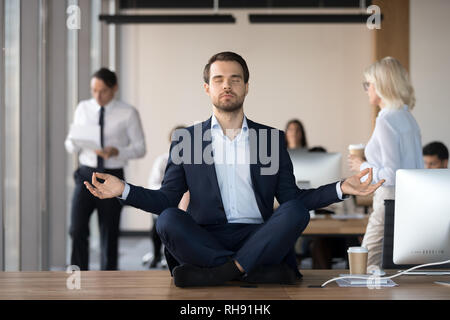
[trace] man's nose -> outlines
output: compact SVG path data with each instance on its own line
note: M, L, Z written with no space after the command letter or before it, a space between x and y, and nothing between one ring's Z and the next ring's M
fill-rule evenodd
M223 82L223 89L231 89L231 80L229 79L225 79Z

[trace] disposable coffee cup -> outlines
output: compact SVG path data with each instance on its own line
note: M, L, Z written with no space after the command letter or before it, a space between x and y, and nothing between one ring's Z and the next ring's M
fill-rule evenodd
M351 155L355 155L359 157L364 159L365 158L364 154L364 150L365 146L364 144L350 144L348 148Z
M363 247L349 247L347 251L349 260L350 272L350 274L356 274L360 275L367 274L367 264L368 252L367 248Z

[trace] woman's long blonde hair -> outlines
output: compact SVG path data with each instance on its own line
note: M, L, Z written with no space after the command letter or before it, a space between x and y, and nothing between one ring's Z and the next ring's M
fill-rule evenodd
M365 70L364 75L367 81L374 84L376 93L384 102L388 108L392 108L396 109L400 108L405 104L409 106L409 109L413 109L415 102L415 97L414 88L412 87L408 73L396 58L386 57L374 63Z

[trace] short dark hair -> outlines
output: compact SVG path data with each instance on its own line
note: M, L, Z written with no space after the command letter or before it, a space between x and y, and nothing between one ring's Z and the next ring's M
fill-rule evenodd
M287 122L285 129L285 133L287 131L289 126L292 124L296 124L299 128L301 133L301 137L300 146L303 148L307 148L308 146L306 135L306 133L304 129L304 127L301 121L297 119L293 119ZM287 142L287 136L286 138L286 144Z
M233 52L232 52L226 51L228 52L221 52L216 54L211 57L206 65L205 65L203 74L204 82L208 84L209 84L210 72L210 68L212 64L216 61L234 61L238 62L241 66L243 70L244 79L244 83L248 83L249 77L249 71L247 65L245 61L240 55Z
M101 68L92 75L92 78L96 78L102 80L105 84L107 86L110 88L113 88L116 84L117 86L117 78L116 73L106 68Z
M445 160L449 158L449 152L447 148L443 143L438 141L435 141L428 144L423 147L423 155L426 156L430 156L437 155L440 160Z
M307 151L310 152L319 152L326 153L327 151L324 147L320 146L316 146L311 148Z

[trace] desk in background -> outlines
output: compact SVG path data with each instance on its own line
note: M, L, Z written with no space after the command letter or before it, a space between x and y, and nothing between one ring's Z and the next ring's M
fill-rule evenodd
M360 219L356 219L352 218L348 219L335 219L329 216L325 216L324 218L317 218L311 219L307 227L301 235L316 236L357 236L364 235L368 222L369 217L367 216Z
M373 206L373 193L372 195L364 196L354 196L354 201L356 206L359 206L364 208L364 213L368 214L370 208Z

